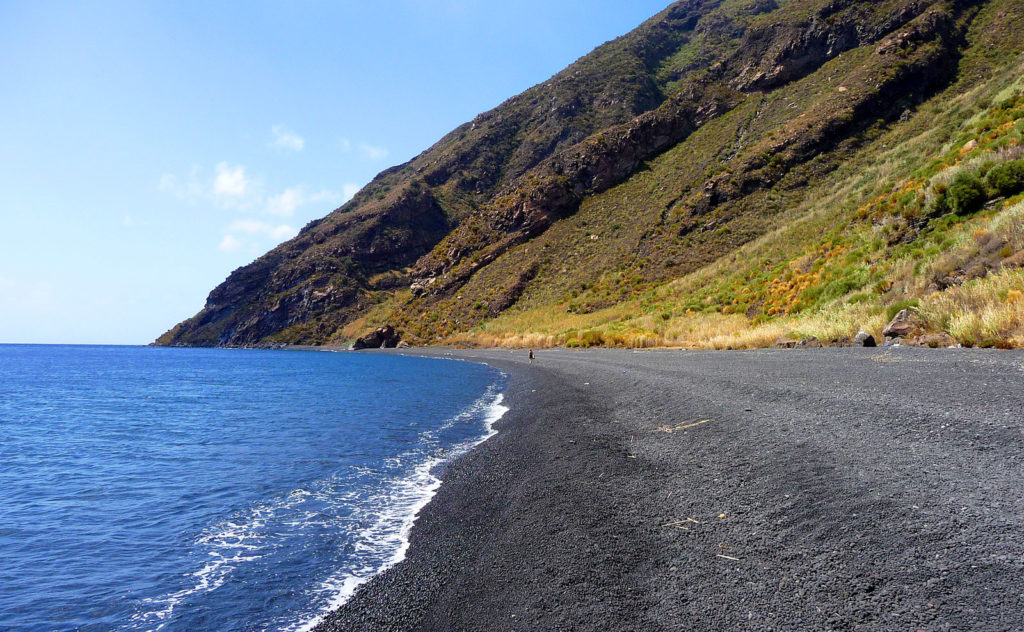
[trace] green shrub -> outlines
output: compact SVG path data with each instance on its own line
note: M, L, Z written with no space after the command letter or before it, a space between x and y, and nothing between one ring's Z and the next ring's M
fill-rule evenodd
M852 278L846 278L830 282L823 287L820 299L823 302L834 300L864 286L867 282L866 275L862 277Z
M901 311L905 309L914 309L920 306L920 302L918 299L899 300L888 306L886 310L887 320L891 320Z
M989 170L986 178L988 185L1000 195L1007 196L1013 195L1024 190L1024 160L1013 160L994 166Z
M946 192L936 194L936 195L928 211L929 216L941 216L952 212Z
M987 192L983 184L976 174L965 171L958 174L949 186L947 194L953 211L959 215L965 215L973 213L981 209L987 199Z

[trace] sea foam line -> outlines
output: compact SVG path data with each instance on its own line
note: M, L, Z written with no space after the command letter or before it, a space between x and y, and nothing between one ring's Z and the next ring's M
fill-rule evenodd
M123 626L121 630L135 630L141 624L147 632L158 632L166 626L170 617L178 606L194 595L211 592L223 586L234 572L242 565L262 558L263 548L261 532L264 526L279 513L285 512L312 495L308 490L294 490L284 498L258 503L241 515L226 519L214 525L195 539L194 545L205 551L208 559L198 570L188 574L193 582L191 586L162 596L143 599L142 603L151 608L131 616L127 626Z
M497 433L494 425L510 409L502 404L504 397L501 393L488 392L478 403L491 399L484 409L484 435L455 447L443 457L432 457L417 466L409 476L397 482L391 499L404 497L410 504L398 503L383 512L372 526L362 530L359 535L360 546L382 552L394 546L393 554L376 567L365 567L355 570L347 569L323 582L315 592L331 595L323 609L309 621L286 628L281 632L310 632L325 619L327 615L340 607L352 597L360 586L404 560L410 545L410 533L423 508L434 498L443 481L431 473L434 468L462 456ZM461 417L479 411L479 407L475 405L452 420L445 427L452 425ZM400 524L398 530L393 529L396 522Z

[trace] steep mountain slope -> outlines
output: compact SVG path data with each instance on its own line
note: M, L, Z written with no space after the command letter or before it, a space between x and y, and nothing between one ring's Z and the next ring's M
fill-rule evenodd
M955 232L996 217L1014 206L1012 198L977 214L941 205L954 172L973 160L988 167L1013 159L1021 128L1014 103L1020 73L1022 6L1013 0L677 2L629 35L605 45L555 77L457 130L409 164L384 172L356 199L232 276L212 293L203 312L160 337L161 344L251 344L265 342L341 342L379 324L393 324L412 342L446 340L476 344L707 344L730 347L763 344L779 334L813 331L833 340L874 327L900 302L924 295L925 286L907 282L893 261L912 259L911 268L937 254L917 243L935 232L936 221ZM1000 260L931 292L964 291L963 284L1007 274L1021 245L998 235ZM972 127L972 115L995 107L996 130ZM929 330L951 329L938 311L927 318ZM1008 343L1015 335L1011 326L993 339Z
M493 194L558 149L573 144L610 125L625 121L662 103L677 74L705 70L714 59L693 60L675 72L667 61L692 39L701 12L719 5L721 0L687 1L676 3L628 35L603 45L554 77L456 129L411 162L384 171L349 202L321 220L310 223L294 238L231 274L227 280L212 291L202 312L160 337L160 344L219 345L250 345L289 329L289 340L312 343L325 340L341 325L407 282L404 271ZM730 20L740 22L749 18L742 12Z

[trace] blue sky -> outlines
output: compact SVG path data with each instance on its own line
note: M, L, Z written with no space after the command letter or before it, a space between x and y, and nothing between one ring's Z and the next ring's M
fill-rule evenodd
M409 160L454 127L551 75L605 41L625 33L667 5L669 0L527 0L505 3L470 0L382 0L378 2L50 2L27 0L0 4L0 342L144 344L201 308L208 292L231 272L297 232L299 227L337 207L383 168Z

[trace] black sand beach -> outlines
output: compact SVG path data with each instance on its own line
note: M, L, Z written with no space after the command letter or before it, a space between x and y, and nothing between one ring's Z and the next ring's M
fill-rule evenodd
M1024 357L1023 353L899 348L732 352L540 351L531 367L524 352L429 350L421 353L484 361L509 373L505 402L511 409L497 425L500 433L446 469L443 486L416 523L407 560L371 581L318 628L318 632L388 630L908 630L1024 630Z

